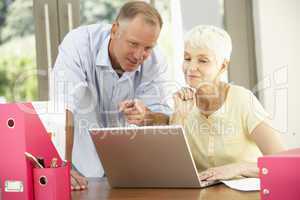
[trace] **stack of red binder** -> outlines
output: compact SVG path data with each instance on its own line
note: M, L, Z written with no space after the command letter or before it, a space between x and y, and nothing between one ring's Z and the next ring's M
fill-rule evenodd
M290 150L274 155L265 156L258 159L258 166L260 170L260 174L259 174L261 182L261 200L300 200L300 148L298 149L294 149Z
M69 163L63 167L47 169L33 169L33 165L25 157L24 153L29 152L36 156L43 157L46 166L49 166L52 158L56 156L58 166L62 166L62 161L48 134L35 111L33 107L30 103L18 103L16 104L0 104L0 175L2 200L32 200L36 196L35 200L44 199L42 200L53 199L67 200L71 199L70 182L70 167Z

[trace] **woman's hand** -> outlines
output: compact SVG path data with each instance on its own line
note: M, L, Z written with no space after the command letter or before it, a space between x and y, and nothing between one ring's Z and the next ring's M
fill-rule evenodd
M217 110L221 105L225 98L223 100L223 94L221 94L222 89L217 86L217 85L210 83L203 83L202 85L198 87L195 93L196 103L197 106L201 112L202 113L206 115L209 115Z
M243 165L244 164L236 163L232 163L234 164L230 164L212 168L206 170L200 173L199 174L199 179L202 181L207 181L222 180L226 180L231 179L238 176L243 176L243 172L245 168Z
M182 117L186 117L191 111L195 105L195 93L193 89L191 88L185 87L175 93L173 97L175 105L175 112L176 114L181 116Z

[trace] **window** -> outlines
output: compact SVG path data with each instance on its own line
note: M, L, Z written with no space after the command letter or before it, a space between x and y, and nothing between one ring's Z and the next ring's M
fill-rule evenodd
M110 23L115 19L117 11L125 2L124 0L113 0L115 1L107 0L81 0L80 3L80 23L81 25L85 25L97 23Z
M33 7L33 0L5 0L0 2L0 102L35 101L38 97L38 93L36 59L34 28Z
M163 19L164 24L162 29L158 43L164 54L166 58L168 65L168 74L170 79L175 87L183 84L183 77L181 67L182 62L183 58L183 41L182 20L181 9L179 0L166 0L164 1L155 1L155 6L160 13Z

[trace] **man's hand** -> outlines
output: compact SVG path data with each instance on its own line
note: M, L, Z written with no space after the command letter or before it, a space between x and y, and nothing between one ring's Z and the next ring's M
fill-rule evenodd
M195 105L195 94L193 89L185 87L175 93L173 97L175 106L175 113L178 114L184 118L185 117L189 114Z
M120 103L119 107L119 111L124 113L126 119L129 124L134 124L139 126L146 125L152 125L154 122L154 116L152 111L146 107L142 101L136 99L134 100L126 100Z
M83 190L87 189L88 182L85 177L81 176L79 173L74 170L71 170L70 174L71 176L71 189L74 190Z

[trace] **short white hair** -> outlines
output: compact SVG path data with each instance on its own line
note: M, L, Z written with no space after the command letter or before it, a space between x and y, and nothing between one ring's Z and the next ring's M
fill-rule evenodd
M217 63L223 64L225 60L230 61L230 58L232 50L232 43L231 38L228 33L224 30L220 28L214 26L208 25L198 25L186 33L184 41L185 45L185 46L189 46L193 48L206 48L214 52L216 57Z

